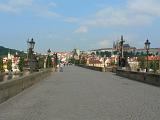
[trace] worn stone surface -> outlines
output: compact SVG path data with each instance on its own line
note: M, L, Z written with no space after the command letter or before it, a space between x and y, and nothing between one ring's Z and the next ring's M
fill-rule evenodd
M0 120L160 120L160 88L119 77L112 73L107 73L89 70L87 69L75 67L66 67L63 72L59 72L54 74L46 80L42 81L14 97L4 103L0 104Z

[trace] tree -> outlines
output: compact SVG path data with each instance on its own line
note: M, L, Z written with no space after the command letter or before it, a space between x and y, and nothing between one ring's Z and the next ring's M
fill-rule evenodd
M117 55L118 53L118 51L113 51L113 55Z
M155 73L159 68L159 61L155 60L151 61L149 63L149 68L153 69Z
M140 56L145 56L145 53L142 51L141 50Z
M0 58L0 71L1 73L4 69L3 68L3 60L4 59Z
M46 68L51 68L52 66L52 61L51 56L48 55L46 63Z
M105 57L111 57L111 53L112 52L106 51L103 53L107 56Z
M70 63L74 64L75 62L74 56L73 58L72 56L69 60Z
M38 61L38 65L40 69L43 68L44 68L44 57L40 57Z
M104 52L101 51L100 54L101 57L104 57Z
M139 56L138 59L139 63L139 67L143 69L145 69L145 65L146 67L145 63L146 61L144 56Z
M81 64L85 65L87 61L86 60L84 56L81 58Z
M22 72L23 70L24 65L25 65L24 59L25 58L21 57L20 58L18 65L20 71Z
M12 69L12 60L8 60L7 65L8 72L9 71L13 70Z
M155 72L159 69L160 65L159 67L159 61L157 59L155 62Z
M96 52L97 57L98 56L100 55L100 54L98 50Z
M136 55L137 57L140 56L140 52L136 52Z

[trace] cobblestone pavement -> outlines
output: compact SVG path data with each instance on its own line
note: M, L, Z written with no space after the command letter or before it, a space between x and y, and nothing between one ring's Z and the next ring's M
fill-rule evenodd
M16 96L5 102L0 105L0 120L160 120L160 88L142 83L119 77L112 73L106 73L89 70L72 66L68 67L65 67L63 72L54 73L54 74L45 80L40 82Z

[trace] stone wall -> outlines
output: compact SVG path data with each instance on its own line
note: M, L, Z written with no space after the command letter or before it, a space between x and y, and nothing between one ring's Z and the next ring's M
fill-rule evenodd
M88 69L99 71L103 72L104 71L103 67L99 67L91 66L79 65L77 66L82 67Z
M156 74L148 73L140 72L128 71L122 70L118 70L117 69L116 74L122 77L124 77L134 80L142 82L149 84L156 85L156 86L160 86L160 74Z
M14 96L21 92L25 89L31 86L41 80L42 80L51 74L52 70L50 69L48 69L43 71L37 72L36 72L27 76L23 76L19 78L6 81L0 83L0 103L1 103Z
M83 65L79 65L77 66L85 68L98 71L103 72L116 72L116 67L105 67L107 68L102 67L88 66Z

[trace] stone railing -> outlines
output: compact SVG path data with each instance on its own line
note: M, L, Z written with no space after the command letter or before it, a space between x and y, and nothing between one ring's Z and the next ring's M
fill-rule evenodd
M76 66L82 67L88 69L99 71L103 72L103 67L90 66L82 65L78 65Z
M160 74L146 73L142 72L130 71L121 70L117 70L116 73L118 76L124 77L134 80L142 82L149 84L156 85L156 86L160 86Z
M79 65L77 66L81 67L93 70L104 72L116 72L116 68L114 67L105 67L107 68L102 67L90 66L83 65Z
M0 103L1 103L14 96L21 92L25 89L33 85L39 81L42 80L51 74L52 70L51 69L48 69L38 72L33 73L25 76L19 77L19 78L6 81L0 83Z

